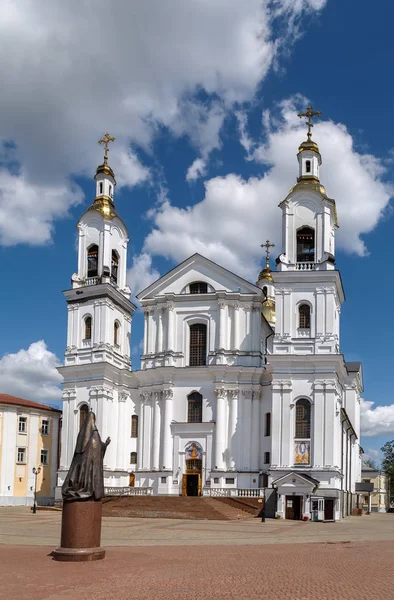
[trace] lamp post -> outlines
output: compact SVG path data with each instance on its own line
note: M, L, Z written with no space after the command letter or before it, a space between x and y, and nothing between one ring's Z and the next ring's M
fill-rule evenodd
M41 471L41 467L35 468L37 467L33 467L32 471L35 477L34 490L34 500L32 512L35 514L36 512L36 490L37 480L37 476Z

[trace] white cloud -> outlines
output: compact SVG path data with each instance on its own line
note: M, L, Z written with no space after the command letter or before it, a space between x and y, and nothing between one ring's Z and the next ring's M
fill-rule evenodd
M62 190L65 178L72 174L92 174L102 155L95 142L105 129L117 137L117 151L123 156L119 172L119 184L132 185L144 181L150 176L129 144L139 145L149 152L153 138L164 127L176 136L188 136L204 161L212 149L220 147L220 131L225 117L235 102L248 102L284 48L288 48L297 37L304 15L314 14L325 5L324 0L290 0L234 2L215 0L189 3L183 0L117 1L115 10L111 3L97 0L94 4L72 0L66 3L56 0L4 0L0 5L0 67L3 85L0 100L2 120L0 136L15 143L15 159L21 167L24 186L41 186ZM63 212L42 211L37 228L44 227L46 237L53 226L53 221L67 213L65 205ZM13 243L30 241L37 244L38 235L21 232L19 237L16 232L2 237Z
M241 141L248 153L248 157L264 164L267 170L261 178L254 177L247 180L233 173L205 181L205 198L191 207L181 208L173 206L167 199L149 213L154 227L145 240L143 252L151 256L158 255L179 262L196 251L252 280L256 278L262 261L261 242L268 238L276 244L275 251L279 254L281 250L281 212L278 205L298 176L298 166L296 156L299 144L305 139L305 128L297 117L297 103L305 101L301 97L282 102L280 115L274 117L265 112L263 120L265 140L259 144L248 138L245 118L241 114L239 121ZM314 138L318 141L323 159L321 181L326 187L328 195L336 199L340 228L337 233L337 247L361 255L367 252L361 236L375 227L388 204L392 188L381 180L384 173L383 163L375 156L359 153L354 149L352 137L343 125L321 120L314 128Z
M373 406L376 404L371 401L362 400L361 405L361 432L364 437L368 437L387 434L394 436L394 404L383 406Z
M134 256L132 265L127 273L127 282L130 287L132 296L133 297L161 276L156 269L152 267L152 257L146 253L142 253L142 254Z
M201 158L197 158L190 166L187 171L186 180L190 182L204 176L206 173L207 164L205 160Z
M41 340L31 344L27 350L22 349L15 353L5 354L0 360L0 392L39 402L45 402L59 400L61 397L61 391L59 387L63 379L56 369L60 363L56 355L49 351L44 341Z

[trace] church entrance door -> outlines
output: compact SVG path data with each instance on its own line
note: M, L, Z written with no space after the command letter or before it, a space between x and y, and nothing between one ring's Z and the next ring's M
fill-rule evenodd
M286 507L285 518L292 520L301 520L302 516L302 496L286 496Z
M324 520L327 521L333 521L334 519L334 499L330 498L325 498L324 503Z
M134 487L135 481L135 477L134 473L130 473L129 476L129 487Z
M199 494L199 475L197 474L187 474L186 476L187 480L186 485L186 495L189 496L198 496Z

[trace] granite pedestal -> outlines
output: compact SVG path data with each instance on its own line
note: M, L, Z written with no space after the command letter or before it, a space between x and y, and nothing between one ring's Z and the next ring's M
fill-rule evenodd
M87 500L74 500L72 501L64 501L62 515L61 540L61 544L53 553L54 560L61 561L71 561L75 562L99 560L105 558L105 549L100 546L101 540L101 529L102 507L101 501Z

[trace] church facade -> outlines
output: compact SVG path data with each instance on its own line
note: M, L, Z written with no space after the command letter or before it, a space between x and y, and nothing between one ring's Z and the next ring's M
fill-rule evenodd
M298 155L299 170L297 182L279 206L282 213L282 250L276 261L276 271L270 270L268 240L266 264L255 285L197 253L193 255L137 295L144 315L144 336L140 370L132 371L130 355L131 318L136 308L131 302L126 279L128 232L114 205L115 177L105 154L104 164L97 168L95 201L78 221L78 272L72 276L72 288L65 292L68 309L68 331L64 366L59 369L64 377L61 455L58 482L61 486L71 461L79 428L89 408L96 412L98 428L104 440L109 435L112 439L105 456L105 486L115 488L136 487L135 492L172 495L218 495L267 494L274 499L276 514L282 518L336 520L349 514L356 501L356 483L361 477L360 444L360 395L363 387L361 364L346 362L340 350L340 316L344 295L341 276L335 265L335 233L338 225L335 201L329 198L319 178L321 154L308 129L308 139L300 145Z

